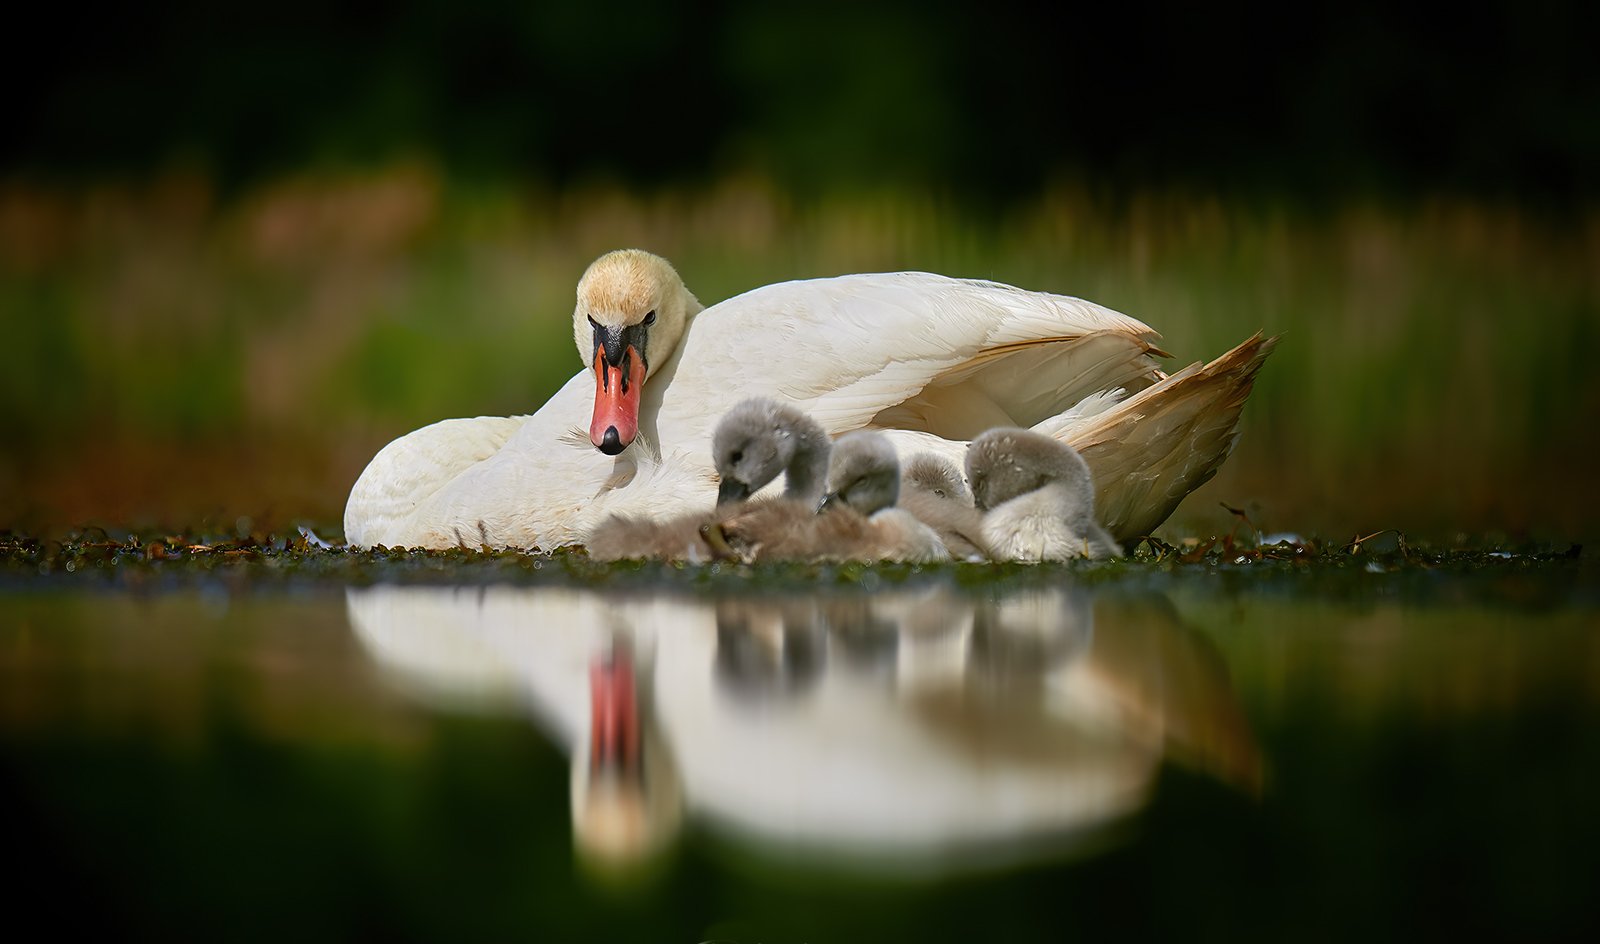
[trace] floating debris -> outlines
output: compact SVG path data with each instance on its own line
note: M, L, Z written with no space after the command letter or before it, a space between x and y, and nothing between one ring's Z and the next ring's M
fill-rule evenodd
M310 546L320 550L329 550L335 546L325 541L318 536L308 527L301 525L297 529L302 539Z

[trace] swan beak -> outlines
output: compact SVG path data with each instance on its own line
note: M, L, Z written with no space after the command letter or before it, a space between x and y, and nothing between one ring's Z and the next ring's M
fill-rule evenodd
M617 455L632 443L637 434L641 393L645 377L645 363L634 346L628 344L619 366L609 365L604 347L597 345L594 366L596 389L590 432L592 444L606 455Z
M591 720L590 763L593 770L623 773L639 770L640 729L634 667L631 655L626 649L621 649L598 657L590 664Z

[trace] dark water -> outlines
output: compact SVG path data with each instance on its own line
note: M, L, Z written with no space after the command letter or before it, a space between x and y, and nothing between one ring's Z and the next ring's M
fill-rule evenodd
M198 587L146 594L56 586L0 596L0 786L7 811L7 907L14 922L137 938L739 941L1124 939L1591 938L1599 928L1600 595L1583 567L1548 566L1486 577L1346 576L1335 591L1313 579L1139 576L1082 583L1069 572L972 587L940 582L814 594L493 585L249 591Z

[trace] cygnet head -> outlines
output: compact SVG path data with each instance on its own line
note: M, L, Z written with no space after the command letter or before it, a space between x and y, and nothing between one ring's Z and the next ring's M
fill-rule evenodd
M596 393L590 431L592 445L609 455L619 454L637 435L640 398L646 378L670 357L686 330L688 319L703 308L688 290L671 264L659 256L635 248L608 252L592 262L578 283L573 321L577 350L596 376Z
M949 461L932 453L917 453L906 463L902 475L902 485L905 490L920 492L943 501L952 501L969 506L973 504L973 499L958 469Z
M823 504L827 507L837 504L848 506L863 515L871 515L882 509L894 506L898 498L900 483L899 463L893 445L879 432L863 430L847 434L834 441L827 477L827 494Z
M805 503L814 508L822 497L829 455L829 443L825 430L797 409L765 398L755 398L740 402L723 416L713 435L713 459L721 480L718 505L747 498L781 474L786 474L785 496Z
M971 442L966 457L966 470L977 509L985 511L1021 495L1034 491L1048 484L1064 484L1071 494L1081 496L1086 506L1092 508L1093 485L1088 466L1074 449L1052 438L1020 428L998 428L987 431Z

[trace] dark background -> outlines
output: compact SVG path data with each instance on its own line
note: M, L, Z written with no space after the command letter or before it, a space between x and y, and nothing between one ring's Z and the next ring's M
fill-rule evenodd
M705 181L730 165L759 164L789 187L816 190L915 183L988 201L1023 198L1052 176L1068 171L1122 189L1169 183L1325 198L1355 189L1400 194L1443 190L1531 199L1556 206L1593 197L1600 157L1600 83L1592 6L1558 1L1459 6L1443 13L1416 5L1370 2L1292 8L1274 4L1081 4L1046 9L1018 2L811 3L795 6L700 2L666 5L621 0L605 3L326 3L286 0L269 4L58 5L31 12L0 69L13 96L1 139L7 167L73 176L159 169L174 159L198 161L235 185L311 162L365 162L424 148L457 174L535 175L557 185L599 174L642 185Z

